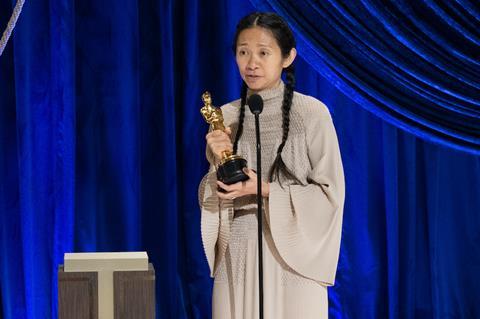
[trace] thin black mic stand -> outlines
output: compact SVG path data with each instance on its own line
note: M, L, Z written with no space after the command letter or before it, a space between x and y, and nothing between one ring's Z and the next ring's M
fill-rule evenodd
M262 220L263 214L262 183L261 160L261 147L260 134L259 115L263 110L263 100L259 95L253 94L248 101L249 108L255 117L256 143L257 161L257 213L258 237L259 275L259 318L264 319L263 294L263 247Z

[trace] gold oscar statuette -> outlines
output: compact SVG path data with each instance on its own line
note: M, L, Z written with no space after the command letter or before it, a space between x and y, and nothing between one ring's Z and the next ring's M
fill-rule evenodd
M217 179L228 185L241 181L247 180L248 176L243 172L243 168L247 167L247 163L245 159L235 154L228 150L222 151L222 158L219 165L217 167ZM202 96L204 106L199 110L207 123L210 124L212 130L218 130L225 131L223 116L221 109L213 106L211 96L209 92L205 92Z

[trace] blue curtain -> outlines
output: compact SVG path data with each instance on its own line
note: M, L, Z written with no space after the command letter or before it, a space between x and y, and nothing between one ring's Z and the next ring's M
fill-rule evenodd
M74 65L72 61L74 55L72 34L73 28L72 10L67 3L57 3L54 7L35 1L28 4L21 23L17 25L14 41L1 58L0 89L0 243L1 251L0 276L4 318L49 318L56 299L56 288L55 273L65 251L71 250L73 240L75 134L75 110ZM12 11L11 3L2 0L0 9L3 27Z
M56 318L56 269L66 251L147 250L157 272L157 318L209 318L211 282L201 246L196 189L207 167L204 157L204 136L207 129L199 113L203 90L211 90L216 106L239 97L240 82L230 47L236 22L245 14L269 4L232 1L85 0L79 1L27 1L11 42L0 61L0 313L5 318ZM335 2L317 2L308 13L270 0L272 7L292 22L299 40L298 91L321 98L330 108L338 133L345 169L347 192L340 262L335 286L330 290L330 318L480 318L480 293L473 285L480 280L480 196L480 158L475 153L475 143L462 137L474 137L478 116L457 127L457 116L449 117L431 126L424 124L441 118L452 104L475 112L464 99L473 89L461 87L478 79L471 77L453 84L440 76L444 73L426 73L445 84L453 94L433 90L435 81L420 85L424 94L414 95L413 85L400 88L405 96L392 91L393 77L407 74L402 55L396 50L392 60L402 66L381 82L369 80L385 76L383 67L362 73L334 55L321 55L316 43L306 41L320 35L315 24L300 28ZM442 51L435 51L446 69L455 73L469 62L474 72L474 63L467 59L454 62ZM12 8L12 1L0 0L0 26L5 25ZM360 37L352 35L329 45L336 50L348 45ZM437 101L444 101L437 117L424 117ZM411 15L410 23L421 24L429 20ZM459 45L452 35L445 34L446 44ZM355 19L363 19L360 9L351 11ZM408 121L400 109L408 106L410 117ZM468 18L456 14L459 24ZM327 10L333 20L337 11ZM299 7L310 3L295 2Z
M480 35L479 31L480 7L467 0L377 1L373 0L345 1L328 0L324 1L252 0L258 9L265 11L277 11L289 21L299 35L299 48L307 61L353 100L381 118L421 138L479 155L480 151L480 63L478 57L480 49Z

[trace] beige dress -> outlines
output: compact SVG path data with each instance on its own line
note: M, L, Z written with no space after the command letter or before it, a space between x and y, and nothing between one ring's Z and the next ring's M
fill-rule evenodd
M328 318L328 303L327 286L333 285L338 261L341 233L344 196L344 177L336 133L328 110L324 104L314 98L295 92L290 117L290 132L281 157L302 184L295 184L287 179L282 181L283 189L277 182L271 183L269 198L264 200L263 231L264 293L264 315L265 319ZM258 260L256 202L255 196L248 196L232 200L221 200L217 197L215 169L212 164L209 172L201 181L199 189L199 199L201 210L201 228L203 245L214 282L212 309L213 319L258 319ZM282 138L282 116L281 107L284 86L282 82L280 86L260 93L264 100L264 109L261 115L262 153L262 177L265 182ZM256 168L254 117L246 107L243 135L238 146L238 154L247 159L249 168ZM222 106L226 126L230 126L235 137L240 100ZM207 150L207 157L212 162L212 155Z

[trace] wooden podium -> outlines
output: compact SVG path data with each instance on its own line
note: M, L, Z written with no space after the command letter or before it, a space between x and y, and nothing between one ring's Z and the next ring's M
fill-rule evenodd
M148 263L148 257L146 252L129 252L127 253L87 253L65 254L64 265L59 265L58 280L58 319L155 319L155 274L153 265Z

